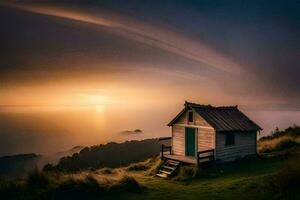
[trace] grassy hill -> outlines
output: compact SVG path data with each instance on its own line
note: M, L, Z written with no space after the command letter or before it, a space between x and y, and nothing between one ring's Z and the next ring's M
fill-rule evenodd
M300 194L298 187L300 184L300 148L297 143L299 136L293 137L294 145L285 146L285 148L277 148L287 135L283 134L283 136L259 140L260 149L265 145L273 141L276 144L266 152L262 150L258 157L245 158L234 162L216 165L205 166L198 168L191 166L182 166L174 177L163 179L154 176L155 172L161 163L160 159L156 157L152 158L140 163L134 163L127 167L117 168L113 169L109 168L104 168L71 173L53 172L32 172L27 179L9 183L5 182L0 183L0 199L129 199L192 199L241 199L245 200L250 199L300 199Z

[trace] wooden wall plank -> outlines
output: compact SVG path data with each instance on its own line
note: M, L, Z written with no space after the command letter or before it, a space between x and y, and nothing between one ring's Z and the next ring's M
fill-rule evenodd
M220 160L221 161L229 161L246 156L247 155L251 155L256 154L256 132L235 132L235 143L234 145L226 146L225 143L225 133L217 133L216 136L216 159Z
M172 141L173 147L173 154L178 155L185 155L185 127L181 126L179 126L173 125L173 137Z

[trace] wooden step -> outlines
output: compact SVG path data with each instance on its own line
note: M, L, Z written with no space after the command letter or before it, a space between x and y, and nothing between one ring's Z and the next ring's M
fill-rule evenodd
M162 178L167 178L168 175L163 173L159 173L155 175Z
M176 168L177 167L172 167L164 165L164 166L161 167L164 168L171 170L175 170Z
M180 162L176 160L172 160L170 159L168 160L166 161L168 162L176 164L179 164Z
M165 163L167 163L175 165L179 165L180 162L179 161L169 160Z
M176 168L179 164L168 163L164 164L171 167L175 167Z
M172 173L172 172L164 170L161 170L158 172L163 173L169 175Z
M159 177L165 178L169 176L176 170L180 163L179 161L171 160L167 160L161 167L159 171L159 173L155 174Z
M165 171L173 173L172 172L176 169L171 169L167 168L164 166L162 166L160 170L164 170Z

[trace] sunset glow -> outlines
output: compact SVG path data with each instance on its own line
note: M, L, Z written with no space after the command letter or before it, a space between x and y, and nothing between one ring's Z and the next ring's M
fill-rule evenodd
M6 0L0 3L2 28L1 32L0 103L0 129L5 130L2 137L7 139L6 145L10 143L29 152L43 147L45 152L53 145L57 145L60 150L67 146L82 144L87 145L116 141L166 136L170 134L166 124L182 107L183 102L187 100L203 104L222 105L237 105L252 118L264 127L263 134L267 134L277 126L282 127L299 122L299 68L293 67L298 65L298 55L295 47L298 41L296 24L291 15L283 9L274 8L279 14L275 16L266 8L261 10L254 4L247 2L251 11L247 11L248 6L223 3L219 6L211 3L153 3L146 4L135 2L123 3L112 1L105 1L101 4L80 1L71 5L66 3L55 1L47 1L48 3ZM17 143L28 138L40 139L43 134L52 136L47 145L35 146L25 142L21 144ZM143 134L126 135L120 133L141 128ZM4 146L1 151L8 153L19 152Z

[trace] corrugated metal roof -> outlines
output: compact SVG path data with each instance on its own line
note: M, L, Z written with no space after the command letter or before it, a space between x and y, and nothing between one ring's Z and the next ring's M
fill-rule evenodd
M255 131L262 130L262 128L260 127L239 110L238 110L237 106L220 107L216 107L209 105L204 105L187 102L185 102L185 107L193 110L206 120L216 131ZM173 120L172 120L169 125L173 123L175 121Z

